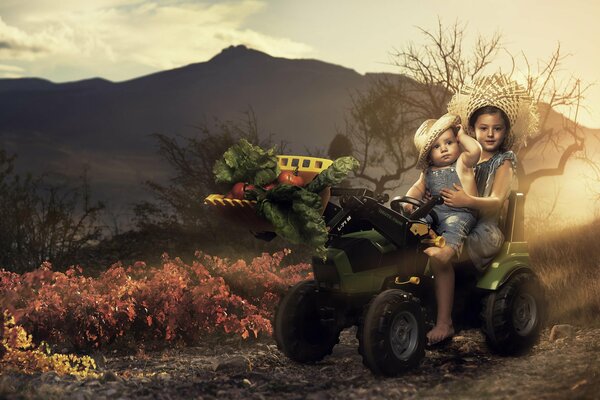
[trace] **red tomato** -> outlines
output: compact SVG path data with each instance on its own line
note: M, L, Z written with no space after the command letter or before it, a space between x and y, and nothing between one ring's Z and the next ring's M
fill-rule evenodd
M294 186L303 186L304 184L304 179L292 171L283 171L279 174L278 178L278 182L281 184L286 184Z
M232 198L241 200L246 199L244 195L246 191L254 190L255 186L254 185L242 182L237 182L239 183L234 184L230 193L232 194Z
M264 190L268 191L272 189L277 186L277 182L272 182L268 184L263 187Z
M246 185L244 182L239 182L235 184L234 184L232 188L231 193L234 199L244 199L244 189Z

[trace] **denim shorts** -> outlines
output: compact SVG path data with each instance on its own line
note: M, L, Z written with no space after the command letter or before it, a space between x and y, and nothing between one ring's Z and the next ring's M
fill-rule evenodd
M433 227L436 232L444 237L447 246L449 246L454 249L457 256L461 254L462 248L466 238L471 230L476 225L476 217L470 212L465 209L453 208L444 205L433 207L439 219L439 224Z

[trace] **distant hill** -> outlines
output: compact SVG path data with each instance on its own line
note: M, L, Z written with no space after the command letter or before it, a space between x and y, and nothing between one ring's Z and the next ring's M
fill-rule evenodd
M217 117L223 120L240 120L250 107L254 110L261 132L272 135L275 143L286 141L288 150L301 153L316 149L326 150L338 127L343 127L345 114L350 106L350 95L358 90L364 90L370 82L384 74L360 74L350 69L316 60L294 60L276 57L241 46L227 48L210 60L121 82L111 82L100 78L64 83L55 83L39 78L0 79L0 145L19 156L17 164L19 172L30 171L36 174L50 171L72 176L81 174L85 166L89 167L95 197L104 200L119 213L133 203L148 196L140 182L149 179L162 181L171 173L156 153L156 143L149 135L156 132L171 135L198 135L196 127L200 122ZM542 197L552 196L545 191ZM542 185L547 192L549 185Z
M156 143L149 135L156 132L172 135L196 135L199 131L193 127L206 119L242 120L244 112L251 107L256 114L261 132L273 134L274 142L285 141L291 151L304 152L308 149L326 149L336 132L336 126L342 126L345 111L350 106L350 94L366 87L373 76L360 74L350 69L314 60L293 60L275 57L241 46L227 48L208 61L117 83L98 78L66 83L55 83L35 78L0 80L0 143L19 156L18 169L35 172L52 171L72 175L81 172L84 164L89 166L96 194L112 203L120 204L138 200L145 195L139 183L146 179L163 179L167 171L156 155Z

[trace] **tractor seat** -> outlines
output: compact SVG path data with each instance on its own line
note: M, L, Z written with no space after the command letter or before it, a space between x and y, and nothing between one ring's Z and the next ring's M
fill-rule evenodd
M501 213L498 225L504 236L506 242L521 242L525 241L524 228L524 210L525 194L516 191L512 191L509 196ZM454 264L455 272L460 275L462 274L469 275L477 275L478 271L474 266L468 255L468 251L464 248L458 262Z

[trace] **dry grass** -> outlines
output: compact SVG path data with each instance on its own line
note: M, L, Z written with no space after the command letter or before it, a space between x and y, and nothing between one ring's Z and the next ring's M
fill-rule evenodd
M542 231L532 232L528 235L531 260L533 266L539 274L546 288L550 314L550 323L579 323L600 325L600 256L600 219L586 225L564 228L544 235Z

